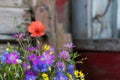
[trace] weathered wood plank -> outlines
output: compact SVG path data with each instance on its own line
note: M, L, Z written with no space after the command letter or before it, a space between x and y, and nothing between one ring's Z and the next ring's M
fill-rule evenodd
M73 41L75 45L77 50L85 50L98 51L120 51L120 40L118 39L108 39L94 40L88 40L84 39L86 40L83 39L81 40L75 40Z
M57 35L57 38L56 36L57 41L57 45L59 50L60 51L64 49L65 50L66 49L64 45L64 44L68 42L72 42L72 38L70 33L66 33L64 29L62 24L58 23L56 27L57 33L56 31Z
M0 7L8 7L12 6L13 7L18 6L22 6L23 4L23 0L0 0Z
M6 44L0 44L0 55L4 52L7 46Z
M72 35L73 39L87 39L88 37L87 22L87 0L72 0L72 30L71 28L72 32L73 36Z
M92 16L93 22L92 23L93 25L91 33L92 33L92 38L95 39L108 39L112 38L112 34L115 34L113 33L112 33L112 29L113 31L111 23L113 18L113 17L109 17L112 15L113 16L112 13L113 12L112 5L112 3L113 5L112 0L93 0L92 3L93 1L92 6ZM116 27L115 24L114 27Z
M0 6L0 32L1 34L4 33L2 34L9 33L7 34L12 33L16 33L16 26L21 25L22 22L24 22L24 18L23 17L24 13L24 9L22 8L1 8ZM16 22L15 20L16 17Z
M0 40L13 40L16 39L12 36L14 35L0 35Z
M56 0L56 10L57 20L58 22L63 24L63 28L65 32L70 32L70 22L69 24L70 21L70 17L69 19L70 13L69 9L70 5L70 1L68 0Z

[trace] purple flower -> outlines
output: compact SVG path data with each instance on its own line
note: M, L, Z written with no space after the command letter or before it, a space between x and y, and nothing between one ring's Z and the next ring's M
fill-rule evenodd
M60 59L64 59L66 61L70 61L70 59L69 52L65 50L63 50L63 51L59 53L59 55Z
M37 78L37 73L35 71L31 70L27 70L25 73L25 80L36 80Z
M50 64L50 66L53 62L55 58L55 56L50 54L50 52L49 51L45 52L42 56L41 54L40 58L43 64Z
M52 47L50 47L50 51L53 52L55 52L55 49Z
M65 71L65 67L66 69L64 62L58 62L57 61L56 66L58 69L58 71Z
M21 32L17 34L12 35L18 40L24 40L25 38L25 33L23 32Z
M17 35L19 34L17 34L12 35L16 38L20 37Z
M36 55L32 53L32 54L28 56L28 60L32 61L33 65L35 65L39 64L40 60L40 56L36 56Z
M6 62L7 58L7 54L9 54L6 50L0 58L2 62Z
M30 65L25 62L23 64L24 69L30 69Z
M75 47L72 42L68 42L65 44L63 45L68 48L72 48Z
M39 49L37 45L36 47L33 47L27 48L27 51L31 52L32 51L38 50Z
M33 53L28 56L28 60L32 60L37 57L36 56L34 53Z
M10 64L9 63L17 64L17 59L19 59L21 57L19 56L17 51L15 51L10 54L5 55L7 56L7 57L6 63Z

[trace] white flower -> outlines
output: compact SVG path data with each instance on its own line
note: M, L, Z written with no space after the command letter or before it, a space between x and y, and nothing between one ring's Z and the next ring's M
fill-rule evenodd
M18 64L22 63L22 60L20 59L15 60L18 62L16 63L20 63Z

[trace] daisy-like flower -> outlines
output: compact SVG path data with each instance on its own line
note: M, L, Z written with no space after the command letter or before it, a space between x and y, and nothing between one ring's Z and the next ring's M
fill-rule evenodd
M17 64L17 60L21 57L19 56L17 51L13 52L11 54L7 54L7 58L6 63L7 63L10 64L8 63Z
M53 63L55 56L50 54L50 52L49 51L45 52L42 56L41 54L40 58L43 64L47 64L46 63L51 65Z
M33 22L32 22L28 28L28 30L31 34L31 37L35 37L42 36L46 33L44 33L46 28L42 23L43 22L37 21Z

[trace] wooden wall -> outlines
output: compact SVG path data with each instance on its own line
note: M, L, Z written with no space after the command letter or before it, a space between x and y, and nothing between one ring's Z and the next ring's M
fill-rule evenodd
M29 24L31 20L31 19L30 15L31 16L29 12L30 9L27 3L23 3L25 2L22 0L1 0L0 3L0 41L1 39L4 40L9 39L7 40L13 39L12 35L17 32L23 30L21 29L25 29L27 28L27 24Z
M16 39L13 38L13 34L19 32L23 30L27 30L27 28L29 24L31 21L31 15L29 11L30 11L29 2L28 4L27 0L0 0L0 54L4 51L6 47L8 42L11 42L14 46L15 44L14 40Z
M2 51L5 45L6 47L6 43L10 41L14 41L13 34L24 29L25 30L27 30L27 28L30 22L35 20L39 20L43 22L46 26L47 28L46 33L48 37L49 44L54 47L59 49L60 50L64 48L64 46L63 48L65 42L73 40L71 39L71 35L69 32L68 27L69 27L68 8L69 1L65 0L52 0L54 1L48 0L8 0L4 0L2 3L2 0L0 2L0 20L1 18L0 27L0 34L1 49ZM2 41L4 41L4 44L1 42ZM61 11L62 10L64 11Z

